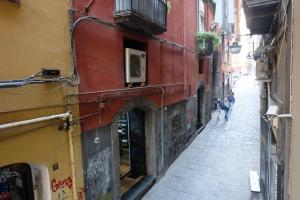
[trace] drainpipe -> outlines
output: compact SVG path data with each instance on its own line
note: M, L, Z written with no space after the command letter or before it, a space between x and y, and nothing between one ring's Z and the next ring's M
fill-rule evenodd
M71 174L73 182L72 181L73 185L72 189L73 195L73 199L76 200L78 199L77 193L77 189L76 172L75 159L74 152L73 135L74 131L73 120L71 115L70 115L67 122L69 126L68 131L68 136L69 148L70 160Z
M187 49L183 48L183 54L184 70L184 90L186 90L187 86L187 71L186 56L186 50ZM186 42L185 39L185 2L184 0L182 1L183 3L183 19L182 34L183 46L185 47Z
M294 46L293 44L294 40L293 36L294 38L294 1L291 1L292 11L292 15L291 13L292 17L291 30L291 56L290 60L291 58L290 74L290 112L292 115L292 98L293 100L292 95L293 97L292 92L293 76L293 67L294 63L293 60L294 54L293 50Z
M161 94L161 148L162 164L162 171L164 174L164 163L165 165L164 160L164 97L165 91L163 87L160 87L162 93Z
M67 125L69 125L68 130L69 152L70 156L71 174L73 182L72 193L73 191L74 200L77 200L77 193L76 174L75 161L74 156L74 152L73 137L74 127L72 126L73 122L72 116L70 112L68 110L68 112L61 114L54 115L43 117L27 120L0 125L0 130L4 130L6 129L18 127L43 122L59 119L65 120L67 121Z

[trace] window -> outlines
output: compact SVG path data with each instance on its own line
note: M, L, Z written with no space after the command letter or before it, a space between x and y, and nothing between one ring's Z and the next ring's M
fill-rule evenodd
M199 58L199 74L204 74L204 70L205 62L203 58Z
M29 164L25 163L17 163L0 167L0 200L31 200L35 199L50 200L51 197L49 175L48 170L46 166Z
M198 32L202 32L205 31L205 13L204 4L203 0L197 0L197 30Z
M0 199L17 199L32 200L33 198L33 187L31 170L29 165L25 164L18 164L14 165L11 165L3 167L0 168Z

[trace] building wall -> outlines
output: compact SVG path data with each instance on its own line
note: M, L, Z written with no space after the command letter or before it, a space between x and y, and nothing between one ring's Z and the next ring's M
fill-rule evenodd
M37 1L31 0L21 1L20 5L7 1L0 1L0 30L1 34L0 41L0 80L13 80L26 78L41 71L42 68L58 68L61 72L61 76L67 76L71 74L71 59L69 21L70 19L68 14L69 4L68 0L57 1L45 0ZM75 180L71 179L72 185L66 185L56 188L58 181L68 180L70 184L71 172L69 146L67 131L58 129L62 122L58 121L48 122L8 129L0 130L0 166L23 162L33 164L40 164L46 166L49 171L50 184L54 187L51 191L51 199L63 198L64 195L72 198L72 189L75 185ZM65 104L66 102L65 96L69 93L78 92L76 87L72 88L63 84L53 83L45 83L41 84L29 85L17 88L0 89L0 97L1 101L0 110L0 124L2 124L63 113L70 109L75 119L79 114L78 105L70 105L69 109ZM80 135L80 127L76 126L73 134L76 171L76 179L79 198L81 198L83 191L83 186ZM53 165L57 167L59 169L53 169Z
M123 107L114 118L114 123L91 130L82 134L83 155L86 192L86 200L99 198L108 199L120 199L119 189L119 176L114 177L114 174L119 174L119 167L120 157L115 154L118 150L119 140L117 131L114 127L120 116L134 108L139 108L144 110L148 116L145 122L147 124L145 132L147 138L153 137L152 142L145 142L149 144L145 151L153 151L154 160L151 164L147 164L147 168L148 174L154 177L158 180L178 156L192 141L196 135L196 124L197 114L195 109L196 105L196 98L193 97L184 101L164 107L164 113L162 121L161 109L150 102L141 98L131 102ZM97 137L100 142L96 144L94 142ZM162 135L162 122L163 124L163 137Z
M300 115L300 106L299 108L300 92L299 88L300 82L299 78L300 72L299 67L297 67L297 63L299 63L300 47L300 28L299 23L300 12L299 14L300 8L300 1L293 1L294 9L294 18L293 25L294 29L293 36L293 60L292 83L293 87L292 92L292 112L293 118L291 138L291 143L290 150L291 148L290 157L290 176L289 174L290 180L290 199L295 200L300 198L300 190L299 192L300 180L299 171L300 161L298 153L300 151L299 146L300 136L299 138L300 123L299 125Z
M196 134L197 122L197 96L196 92L202 83L206 90L203 94L206 103L210 104L211 96L207 97L211 90L210 77L210 65L207 59L204 65L204 73L199 74L199 58L195 50L195 36L197 25L197 18L196 1L184 0L185 1L170 0L171 8L168 13L167 32L157 36L181 45L185 48L156 40L145 35L138 34L127 30L123 30L90 21L81 22L75 32L75 40L77 64L81 80L78 93L75 97L79 96L80 104L80 114L82 118L82 137L84 149L83 153L85 174L89 173L89 167L93 162L93 158L99 156L103 162L96 164L95 168L97 173L96 177L102 180L97 182L99 190L94 190L89 187L86 192L88 199L102 198L119 199L120 195L119 164L120 160L119 151L119 138L116 127L119 117L134 108L139 108L146 112L145 127L147 156L147 174L159 179L175 159L193 139ZM133 40L144 44L147 52L147 86L137 90L125 87L125 64L124 52L125 40ZM96 0L85 15L93 16L113 24L114 1ZM73 3L75 20L82 16L82 12L87 3L85 0L74 0ZM211 110L203 108L202 119L205 124L209 119ZM92 143L95 137L100 137L100 143L96 146ZM208 23L212 23L213 14L210 10ZM85 177L86 186L93 181ZM100 171L112 167L112 171ZM151 88L148 86L161 86ZM165 88L163 94L161 88ZM111 143L107 140L111 137Z
M197 99L193 97L186 101L177 103L167 107L167 111L165 113L164 123L165 123L164 141L165 153L164 157L165 161L166 168L170 166L196 135L197 112L195 108L197 107ZM186 113L183 116L182 113Z
M79 25L75 33L77 53L77 63L81 78L80 92L111 90L124 88L124 57L123 42L124 38L132 39L146 44L146 48L148 55L148 85L182 84L179 89L174 86L170 86L169 90L174 92L166 92L164 99L164 105L170 105L186 99L187 97L195 95L199 81L204 79L204 75L199 73L199 63L197 54L179 47L155 40L148 37L118 30L104 25L91 22L84 22ZM195 49L196 17L196 1L171 1L171 9L168 14L168 31L158 37L161 37L185 46L191 49ZM110 123L113 116L124 103L124 101L114 99L104 108L101 120L97 117L86 119L84 125L84 130L87 131ZM88 14L93 16L113 22L113 15L114 1L108 1L101 0L95 1ZM98 111L98 104L85 104L80 106L81 115L86 115L92 112ZM74 3L74 8L81 11L87 2L80 0L76 0ZM159 94L153 95L147 97L158 105L161 103ZM86 95L81 99L93 99L93 95ZM76 19L81 14L75 14ZM127 94L127 98L131 94Z
M113 176L113 163L111 135L111 126L109 125L104 127L92 130L83 134L82 135L82 143L84 167L84 173L86 197L87 200L97 199L101 198L108 199L112 198L113 188L114 183ZM95 139L99 139L100 143L95 143Z
M289 166L290 154L290 144L293 140L290 136L290 119L283 117L273 119L269 117L269 121L261 120L261 178L263 194L266 199L268 195L272 198L277 198L288 199L290 189L289 186L289 177L291 177ZM290 102L291 96L290 92L291 86L290 71L292 67L291 65L292 45L292 9L291 4L287 4L285 0L282 5L287 5L287 14L286 16L282 6L279 8L283 11L278 16L278 23L274 32L274 37L276 41L274 47L274 51L265 54L270 72L273 72L268 78L272 81L263 81L261 84L261 115L262 119L266 116L266 112L270 106L278 105L278 114L290 114ZM270 45L272 40L264 36L262 38L261 44L266 45ZM286 28L284 25L286 19ZM260 62L261 60L256 61Z

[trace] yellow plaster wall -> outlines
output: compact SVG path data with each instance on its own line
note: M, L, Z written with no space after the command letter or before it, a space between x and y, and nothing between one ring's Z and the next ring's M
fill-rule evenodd
M0 80L22 79L38 72L45 67L60 68L62 76L67 76L71 73L71 69L69 17L68 11L69 7L69 0L61 0L57 1L45 0L21 0L21 5L19 6L6 0L0 0L0 7ZM40 84L42 85L26 86L22 88L6 89L1 89L0 94L1 100L0 111L5 111L42 106L55 105L65 103L62 94L71 89L65 86L59 89L52 90L62 85L54 84Z
M295 8L294 13L295 17L294 18L294 23L293 51L294 55L293 56L293 78L292 101L292 110L293 118L291 138L291 150L290 161L291 159L290 165L291 169L290 170L290 200L299 200L300 198L300 153L300 112L300 66L299 67L300 60L300 1L294 0L294 4Z
M70 4L69 0L21 0L20 6L5 0L0 0L0 80L22 79L38 72L44 67L48 67L60 69L62 76L68 76L71 72L70 27L68 11ZM67 132L58 130L59 124L46 122L39 124L12 129L0 130L0 166L14 163L23 162L47 165L50 175L50 180L54 179L61 180L71 175L69 147ZM77 88L71 88L67 86L59 84L40 84L38 85L30 85L18 88L0 89L0 124L63 113L69 110L65 106L65 97L67 93L77 92ZM80 127L76 126L74 134L74 145L76 169L77 188L84 188L83 181L80 132ZM79 113L78 105L75 104L71 109L73 115L78 117ZM52 167L54 163L59 163L60 169L53 173ZM52 199L58 199L58 192L52 194ZM66 190L68 196L72 197L71 191Z

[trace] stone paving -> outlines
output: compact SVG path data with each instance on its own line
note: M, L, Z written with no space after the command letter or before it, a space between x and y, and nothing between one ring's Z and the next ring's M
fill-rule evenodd
M237 87L234 89L236 101L229 116L229 121L225 123L223 111L220 115L220 119L218 119L219 112L214 113L212 119L206 127L196 138L192 143L177 159L170 167L166 173L153 187L144 197L143 200L246 200L261 199L255 194L251 194L249 180L249 170L255 170L259 171L260 147L259 102L259 91L253 77L243 77L238 83Z

